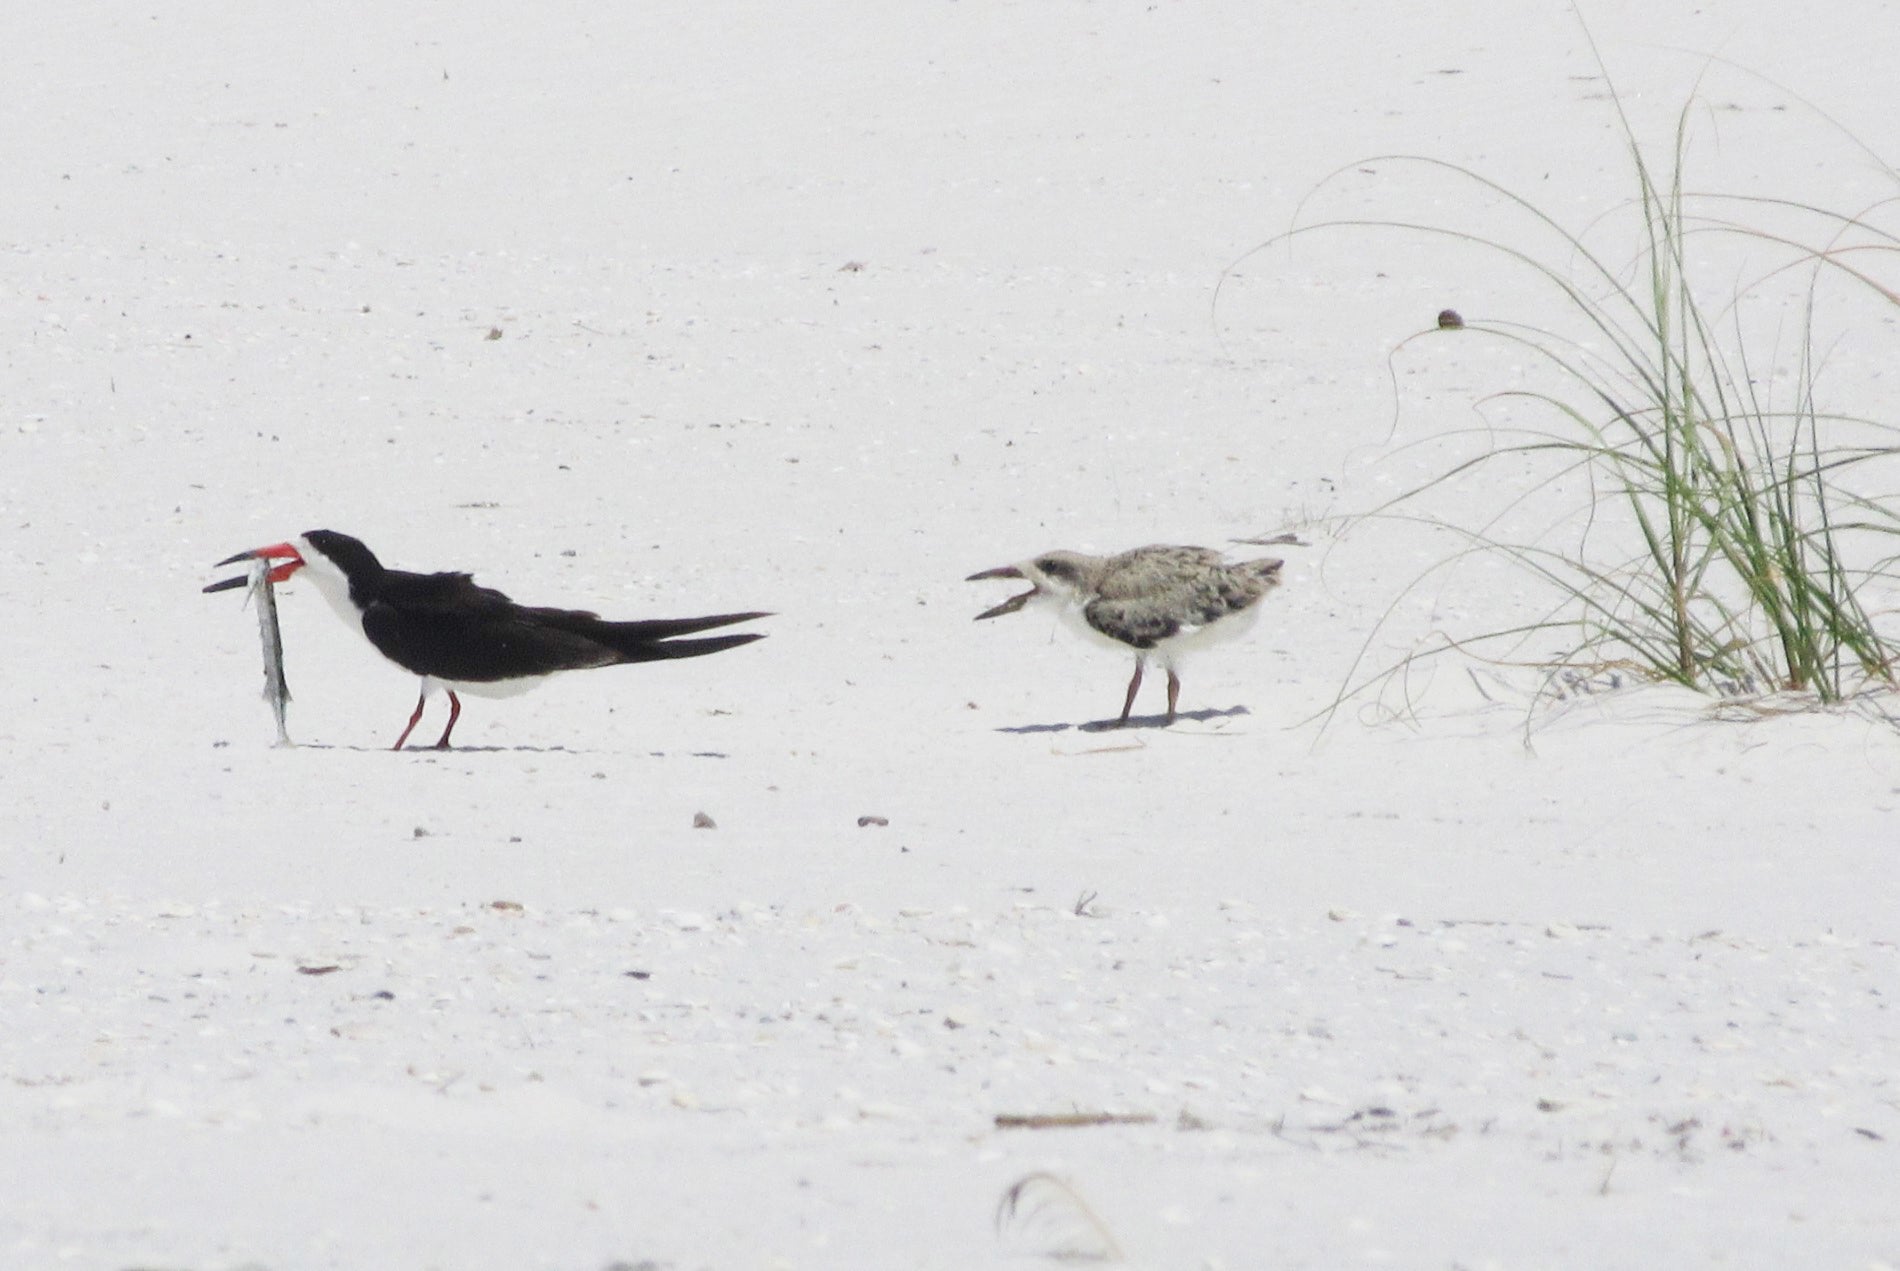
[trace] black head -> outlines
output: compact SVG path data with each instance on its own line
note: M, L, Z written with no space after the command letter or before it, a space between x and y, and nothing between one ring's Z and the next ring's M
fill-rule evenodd
M329 560L345 575L353 578L361 574L373 575L382 572L384 566L364 543L354 537L333 530L312 530L303 535L305 541Z

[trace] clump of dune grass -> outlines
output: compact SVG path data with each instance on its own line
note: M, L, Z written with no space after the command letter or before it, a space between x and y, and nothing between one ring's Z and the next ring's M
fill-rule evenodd
M1883 314L1899 309L1900 237L1877 223L1896 209L1895 198L1849 214L1793 199L1693 192L1685 186L1695 99L1680 112L1666 165L1652 166L1613 87L1609 94L1629 157L1629 186L1615 222L1635 229L1614 247L1566 227L1531 200L1461 165L1406 154L1365 160L1335 174L1416 164L1469 189L1531 232L1506 239L1453 219L1344 218L1302 226L1271 241L1322 231L1398 232L1414 243L1496 254L1527 274L1558 301L1534 322L1446 314L1413 340L1491 340L1540 370L1546 387L1500 389L1481 400L1504 423L1485 428L1481 444L1360 519L1408 521L1451 534L1455 547L1406 591L1475 556L1504 558L1547 586L1548 606L1509 628L1446 634L1423 657L1455 649L1500 661L1534 664L1569 684L1598 673L1673 683L1728 697L1790 692L1824 704L1895 686L1897 637L1881 594L1894 591L1900 547L1900 429L1880 420L1830 412L1823 405L1817 318L1832 300L1868 301ZM1474 519L1430 510L1458 482L1509 461L1520 485ZM1369 649L1398 609L1397 601L1366 639L1336 703L1405 678L1420 654L1368 674ZM1523 538L1504 528L1563 487L1587 491L1564 528ZM1695 269L1717 240L1743 249L1747 270L1712 289ZM1790 312L1793 339L1763 340L1742 313L1777 295Z

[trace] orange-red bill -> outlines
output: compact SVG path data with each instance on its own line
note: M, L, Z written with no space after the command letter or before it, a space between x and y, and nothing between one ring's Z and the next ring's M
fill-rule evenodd
M220 567L243 561L259 559L280 562L272 566L267 575L268 581L274 585L285 581L298 569L307 563L295 547L286 542L234 554L216 564ZM219 581L202 589L206 594L247 586L250 580L246 575Z

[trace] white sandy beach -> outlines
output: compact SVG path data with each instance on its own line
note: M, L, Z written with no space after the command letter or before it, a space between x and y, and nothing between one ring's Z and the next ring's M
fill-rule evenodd
M1486 563L1399 596L1449 545L1413 530L1332 531L1433 471L1420 439L1462 428L1524 369L1481 340L1405 341L1444 308L1531 322L1532 293L1494 259L1386 235L1319 234L1241 258L1302 219L1458 211L1459 187L1371 156L1412 153L1474 166L1583 231L1632 194L1624 140L1577 16L1562 4L951 3L335 6L293 11L211 2L17 7L1 16L0 603L10 616L0 691L0 1267L186 1271L1028 1268L1094 1252L1143 1268L1900 1268L1900 732L1865 710L1722 718L1686 690L1637 687L1534 708L1538 676L1440 657L1401 700L1361 698L1320 726L1374 626L1371 667L1440 631L1485 630L1540 602L1530 581ZM1889 2L1670 4L1587 8L1634 127L1662 155L1691 93L1698 182L1856 211L1896 193L1892 161L1900 28ZM280 592L296 748L277 750L243 593L201 596L217 559L321 526L359 535L396 567L464 570L520 599L631 618L770 609L769 640L707 659L578 673L510 702L467 701L453 751L389 753L416 691L294 578ZM965 576L1054 546L1106 552L1157 541L1287 558L1257 629L1185 668L1181 722L1160 729L1158 676L1126 731L1083 728L1116 712L1130 667L1035 616L970 621L1009 592ZM1894 420L1895 309L1832 332L1823 383L1841 410ZM995 1226L1005 1189L1046 1171L1075 1199ZM1123 1117L1089 1128L1001 1128L998 1116ZM1514 498L1506 467L1458 497ZM1305 547L1235 543L1291 528Z

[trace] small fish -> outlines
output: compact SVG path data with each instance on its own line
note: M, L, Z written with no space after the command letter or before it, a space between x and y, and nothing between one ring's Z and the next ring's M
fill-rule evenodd
M281 747L293 746L286 725L286 711L290 696L285 676L282 641L273 583L270 578L271 561L260 559L252 563L249 598L257 602L260 638L263 655L265 685L262 696L272 704L278 735L277 745Z
M287 732L286 710L290 695L285 677L282 641L271 573L273 566L270 560L259 557L251 559L249 578L233 577L203 588L207 594L248 585L246 604L256 601L265 675L264 698L271 703L277 723L278 746L294 746ZM219 563L223 566L251 556L246 552Z

